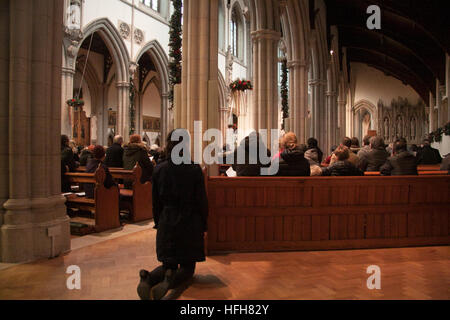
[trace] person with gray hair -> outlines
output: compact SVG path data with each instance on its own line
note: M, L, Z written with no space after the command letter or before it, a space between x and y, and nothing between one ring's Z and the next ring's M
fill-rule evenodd
M106 153L106 157L104 163L107 167L123 168L123 156L124 150L122 147L123 141L123 137L119 135L114 136L113 144L107 149Z
M386 160L389 156L389 153L385 150L385 146L383 138L379 136L373 136L370 140L370 146L371 150L367 153L361 155L360 162L360 169L364 171L379 171L380 167L385 164Z

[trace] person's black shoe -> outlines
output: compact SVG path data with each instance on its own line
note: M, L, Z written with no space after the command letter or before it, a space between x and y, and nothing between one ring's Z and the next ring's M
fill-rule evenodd
M140 273L140 281L137 288L137 292L141 300L150 300L151 287L148 280L149 280L149 272L145 270L141 270Z
M150 291L150 299L155 300L161 300L167 293L170 287L171 282L176 270L174 270L168 269L165 274L165 279L161 282L155 285Z

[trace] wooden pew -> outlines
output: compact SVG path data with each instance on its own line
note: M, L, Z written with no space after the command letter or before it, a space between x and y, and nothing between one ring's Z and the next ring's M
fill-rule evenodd
M448 175L448 171L428 170L430 171L419 171L418 169L418 174L419 176L426 175ZM381 176L380 172L376 171L367 171L363 173L366 176Z
M128 199L132 204L129 208L133 222L138 222L148 220L153 218L152 205L152 186L150 181L148 181L143 184L141 183L142 169L137 162L133 170L134 171L124 170L116 170L112 171L113 177L119 179L126 179L133 180L133 185L132 189L125 189L121 188L120 193L121 197Z
M394 247L450 244L450 176L442 176L346 177L209 177L208 182L209 213L207 247L209 253L258 251L319 250Z
M120 227L119 214L119 190L117 186L113 186L109 189L104 187L104 182L106 174L103 168L99 167L95 173L80 173L78 172L65 174L69 179L71 183L90 183L95 184L94 195L94 199L90 199L85 197L79 197L74 194L67 197L66 205L70 208L78 208L82 210L88 209L94 211L95 219L95 231L99 232Z

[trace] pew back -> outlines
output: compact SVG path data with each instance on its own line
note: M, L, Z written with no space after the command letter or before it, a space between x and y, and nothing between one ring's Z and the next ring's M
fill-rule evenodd
M418 176L368 177L288 177L284 178L272 177L210 177L208 181L209 215L207 245L209 253L228 251L268 251L395 247L415 245L450 244L449 229L450 201L450 176Z

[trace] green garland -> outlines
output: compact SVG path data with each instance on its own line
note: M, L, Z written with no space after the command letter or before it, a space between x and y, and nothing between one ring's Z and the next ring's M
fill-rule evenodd
M130 104L129 109L130 123L129 134L130 136L134 134L135 132L135 102L134 104L135 98L135 88L134 83L132 78L130 76L130 85L129 94Z
M283 116L282 128L284 131L285 127L285 119L289 117L289 113L288 94L288 74L287 61L285 58L282 62L281 71L281 100Z
M174 95L174 85L181 83L182 69L181 65L182 57L182 23L181 25L182 17L182 0L171 0L174 8L174 11L172 15L170 20L169 43L169 55L170 59L169 66L169 83L170 87L169 94L169 99L171 107L173 107Z
M444 127L436 129L436 130L432 132L428 135L428 140L429 138L430 142L441 142L442 140L442 136L444 133L447 137L448 136L450 135L450 122L448 122Z

